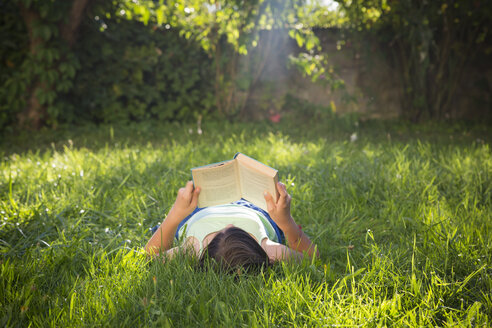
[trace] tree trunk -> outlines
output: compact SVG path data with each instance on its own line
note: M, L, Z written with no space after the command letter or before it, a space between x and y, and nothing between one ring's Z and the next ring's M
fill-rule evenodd
M27 101L25 109L19 113L18 117L19 125L25 127L36 130L44 124L47 117L47 109L45 105L41 105L36 94L40 91L54 89L53 85L44 85L36 78L30 81L30 85L27 89ZM77 39L78 30L84 16L85 11L92 0L73 0L71 8L66 21L59 24L60 37L65 41L69 49L73 47ZM38 37L34 37L34 27L37 21L41 19L35 8L28 8L21 4L20 10L29 35L29 48L31 58L35 56L40 46L44 41Z
M85 11L91 1L92 0L74 0L71 8L67 22L60 25L60 32L61 36L67 43L70 48L75 44L78 34L79 27L81 23L84 16Z
M46 114L46 108L41 105L36 95L38 90L42 89L41 83L36 79L31 81L31 85L27 88L28 97L25 109L19 113L18 118L19 124L24 127L28 127L35 130L39 129ZM37 53L40 44L42 44L42 39L38 37L34 37L33 31L33 27L40 18L38 13L28 8L21 4L20 11L26 25L29 37L29 56L34 57Z

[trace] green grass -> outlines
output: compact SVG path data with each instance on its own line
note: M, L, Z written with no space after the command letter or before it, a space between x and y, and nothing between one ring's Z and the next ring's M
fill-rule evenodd
M79 326L227 326L413 326L489 326L492 318L492 173L491 136L486 127L430 124L419 126L373 122L356 125L350 119L298 126L292 122L281 125L206 123L200 136L193 125L163 125L147 123L127 126L107 126L6 136L0 152L0 326L64 327ZM238 150L278 169L293 198L293 215L320 248L321 260L299 264L280 264L262 274L233 276L196 270L193 259L180 257L165 264L148 260L141 250L149 237L149 228L161 221L172 204L177 190L189 179L191 167L231 158ZM350 143L350 134L357 132L357 140Z

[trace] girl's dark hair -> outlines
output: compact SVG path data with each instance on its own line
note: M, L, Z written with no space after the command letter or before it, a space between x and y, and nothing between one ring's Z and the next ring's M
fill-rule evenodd
M243 267L247 271L252 271L269 266L269 259L267 254L254 238L253 238L245 231L236 227L231 227L217 234L203 251L199 261L200 267L204 268L208 259L214 259L221 269L223 269L227 272L232 272Z

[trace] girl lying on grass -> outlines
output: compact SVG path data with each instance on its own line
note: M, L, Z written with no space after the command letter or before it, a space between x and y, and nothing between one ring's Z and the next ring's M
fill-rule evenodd
M164 221L155 231L145 247L146 252L150 255L154 255L165 252L167 256L172 256L180 250L190 251L197 255L202 267L208 258L214 259L226 272L242 267L248 270L268 265L273 262L277 261L302 258L304 252L310 256L314 255L319 256L316 246L300 228L295 222L290 213L291 196L287 193L285 185L279 182L276 186L280 196L277 201L266 191L264 196L267 204L268 213L245 200L241 200L231 204L201 208L197 208L197 204L200 187L194 189L193 184L190 180L185 187L180 189L175 202ZM185 241L180 246L172 248L174 238ZM282 245L285 235L288 246Z

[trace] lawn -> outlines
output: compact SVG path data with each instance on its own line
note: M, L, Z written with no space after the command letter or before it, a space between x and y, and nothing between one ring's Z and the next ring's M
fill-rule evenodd
M396 122L360 122L350 119L336 119L328 122L297 126L292 122L277 124L253 124L205 123L200 135L195 125L145 123L129 125L90 127L8 136L2 141L0 171L0 326L43 327L113 326L120 327L153 326L165 327L204 326L284 327L289 326L490 326L492 319L492 172L491 135L487 127L458 124L412 126ZM178 189L190 179L190 168L231 158L238 150L278 169L293 198L293 216L318 246L322 258L301 263L278 264L259 274L228 275L197 270L192 258L180 257L168 262L150 261L141 251L150 236L149 228L162 221L173 202Z

